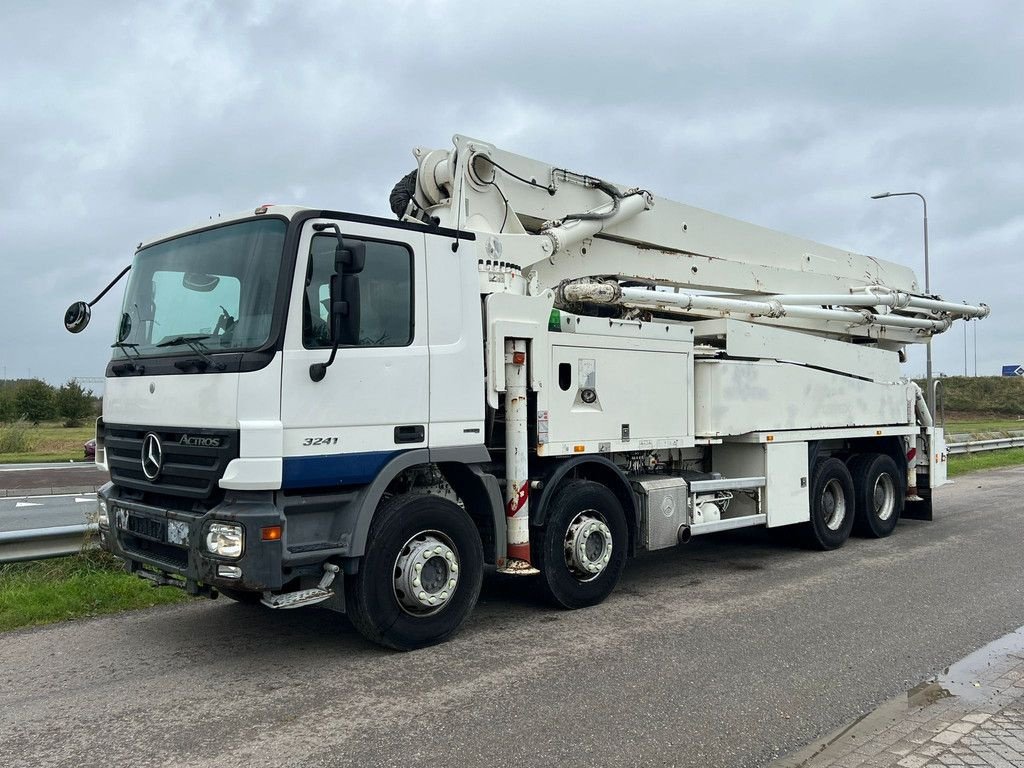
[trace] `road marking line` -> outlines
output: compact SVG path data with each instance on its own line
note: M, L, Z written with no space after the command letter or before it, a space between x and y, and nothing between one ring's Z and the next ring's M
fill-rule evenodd
M89 502L93 501L93 498L87 498L77 497L76 495L75 502L78 503L85 502Z
M12 496L8 497L0 497L0 503L5 501L31 499L54 498L67 498L87 496L95 497L95 493L89 494L45 494L26 496L20 496L16 497Z
M0 473L7 472L41 471L50 470L75 469L98 469L94 464L57 464L52 466L40 467L10 467L0 468Z
M19 502L14 506L17 508L30 507L34 507L43 506L42 504L29 502Z

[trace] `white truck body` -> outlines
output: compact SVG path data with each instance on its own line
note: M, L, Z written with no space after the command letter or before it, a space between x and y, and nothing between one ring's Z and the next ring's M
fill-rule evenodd
M794 526L813 546L840 547L854 525L869 535L888 536L901 513L930 517L930 490L945 481L945 447L916 386L899 374L901 350L946 329L957 317L984 317L989 310L920 295L911 270L574 174L457 135L452 151L417 150L418 173L399 203L400 221L286 206L270 206L143 244L136 255L98 427L97 461L113 478L100 494L101 540L140 575L202 594L253 597L276 609L319 603L348 612L368 638L399 648L439 642L458 628L475 602L484 560L509 573L537 574L553 601L571 608L595 603L612 591L626 554L677 545L695 535L748 526ZM207 311L208 326L181 318Z

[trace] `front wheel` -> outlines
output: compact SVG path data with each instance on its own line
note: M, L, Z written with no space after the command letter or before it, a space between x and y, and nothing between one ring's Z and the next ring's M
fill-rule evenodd
M621 503L609 489L593 481L575 480L566 483L556 494L545 527L536 531L531 547L534 563L541 572L541 585L548 599L560 607L573 609L594 605L604 600L614 588L624 567L628 548L628 529Z
M346 611L357 630L372 642L399 650L412 650L445 641L460 628L476 604L481 588L483 568L483 552L480 537L472 521L459 506L445 499L427 495L405 495L392 498L377 510L359 572L346 581Z

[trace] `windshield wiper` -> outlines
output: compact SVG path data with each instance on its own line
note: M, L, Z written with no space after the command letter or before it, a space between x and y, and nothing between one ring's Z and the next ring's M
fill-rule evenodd
M200 371L211 366L216 370L222 370L226 367L224 363L216 362L208 353L209 349L202 341L211 337L209 333L204 335L180 336L167 340L155 345L157 347L168 347L183 344L188 346L202 361L179 361L181 364L176 363L175 366L183 370L187 367L194 365ZM199 367L198 362L204 363Z
M111 348L117 348L125 351L126 355L128 351L133 352L137 357L141 357L141 353L137 351L138 343L132 343L121 341L119 341L111 344Z
M160 342L154 346L161 348L184 344L191 346L206 339L210 338L210 334L203 334L187 336L182 335Z
M142 357L137 348L138 344L121 341L112 344L111 347L120 349L124 351L127 359L124 362L112 364L111 369L114 374L118 376L124 373L137 373L140 375L144 373L144 366L136 365L130 358L128 354L129 351L133 352L137 357Z

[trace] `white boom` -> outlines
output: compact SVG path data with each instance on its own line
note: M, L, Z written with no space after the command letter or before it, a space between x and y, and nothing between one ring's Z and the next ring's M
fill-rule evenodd
M983 318L989 307L953 303L920 294L915 274L906 267L799 238L654 196L645 190L627 189L507 152L477 140L456 135L454 151L416 149L419 164L414 205L448 227L493 233L487 247L496 260L520 266L533 294L551 288L562 306L609 303L663 314L696 317L735 317L843 338L871 338L890 350L947 330L956 318ZM685 293L652 290L657 286L685 289Z

